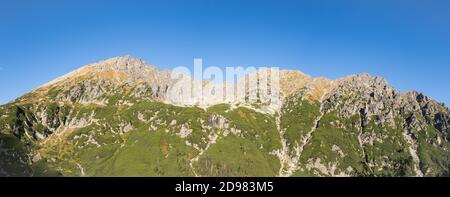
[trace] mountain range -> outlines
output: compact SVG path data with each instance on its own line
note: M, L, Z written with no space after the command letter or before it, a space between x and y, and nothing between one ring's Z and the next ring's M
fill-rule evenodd
M173 78L171 70L162 70L139 59L129 56L122 56L87 65L43 85L5 105L0 106L0 176L203 176L238 177L341 176L450 176L450 110L444 105L416 91L401 93L387 83L385 79L364 74L358 74L334 80L313 77L299 71L279 70L279 102L272 102L269 89L275 85L261 81L261 72L252 73L232 87L245 86L244 92L224 99L213 97L191 97L175 96L169 92L178 84L196 83L205 88L212 82L195 80L188 77ZM259 91L255 99L248 98L252 91ZM252 78L257 83L249 83ZM228 85L219 85L219 89Z

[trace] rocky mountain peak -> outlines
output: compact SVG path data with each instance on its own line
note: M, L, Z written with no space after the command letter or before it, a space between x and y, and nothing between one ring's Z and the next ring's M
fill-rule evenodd
M281 70L280 73L280 88L282 96L285 96L290 94L300 89L304 88L307 84L313 80L313 77L310 76L303 73L299 71L285 70Z
M350 76L337 80L342 84L348 86L357 86L361 87L366 86L366 87L370 86L374 88L378 88L382 89L387 88L393 89L383 77L376 76L372 76L366 73L362 73L360 74L350 75Z
M376 76L372 76L364 73L365 74L359 74L353 75L340 79L336 80L336 84L333 89L335 93L341 92L342 93L347 94L350 92L356 93L355 97L356 96L371 98L379 98L384 97L385 100L389 98L394 99L399 93L391 86L388 83L384 78Z
M131 71L137 71L142 70L155 69L155 67L146 63L142 60L131 56L130 55L127 55L123 56L119 56L111 58L101 61L100 62L88 65L88 67L92 67L101 70L105 71L105 70L126 71L124 72Z
M435 114L442 113L448 113L449 111L447 107L446 108L444 104L441 104L435 101L422 93L415 91L411 91L402 94L401 93L397 102L397 106L402 110L400 111L417 111L423 114L423 115L434 116Z
M102 80L125 82L132 82L148 80L150 78L154 76L157 71L156 67L152 65L145 63L142 59L135 58L129 55L110 58L96 63L89 64L67 74L60 77L41 86L40 88L46 88L50 86L59 85L65 85L80 81L80 79L85 80L94 78Z
M393 87L389 85L385 79L381 77L374 77L367 74L357 74L351 76L336 80L333 86L327 95L324 101L324 110L329 111L336 111L340 117L349 117L354 115L358 115L366 117L375 116L382 122L388 121L390 125L394 125L394 106L397 101L399 94Z
M121 56L115 57L96 63L88 65L86 69L91 71L95 77L106 79L116 79L120 81L126 81L130 82L139 81L146 81L150 77L154 76L154 75L157 70L155 66L148 64L141 59L135 58L129 55L124 55L126 56Z

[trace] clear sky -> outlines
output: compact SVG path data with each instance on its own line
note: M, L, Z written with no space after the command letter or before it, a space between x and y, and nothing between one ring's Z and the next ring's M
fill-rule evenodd
M140 58L161 68L173 68L177 66L192 66L194 58L203 58L204 66L277 66L287 69L297 69L314 76L323 76L333 79L356 73L366 73L384 77L400 91L418 90L441 102L450 103L450 0L399 1L393 0L360 0L262 1L227 0L205 1L172 0L156 1L66 0L0 0L0 103L5 103L48 81L86 64L115 56L128 54Z

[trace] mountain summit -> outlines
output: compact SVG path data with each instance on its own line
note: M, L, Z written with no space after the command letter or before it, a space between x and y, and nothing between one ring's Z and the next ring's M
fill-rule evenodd
M7 104L0 107L0 176L448 176L450 171L450 111L445 106L418 92L399 93L382 78L359 74L335 80L315 78L298 71L279 70L279 94L274 98L270 88L278 85L262 81L263 71L251 73L234 84L213 84L208 81L195 80L187 76L171 77L173 71L162 71L132 56L122 56L87 65L45 84ZM233 91L244 86L244 91L231 95L207 96L201 93L188 96L170 93L180 84L184 85L181 89L189 89L188 84L195 84L201 87L222 90L231 86ZM253 101L248 96L255 91L259 92ZM269 75L274 76L276 71L268 70ZM272 102L275 98L281 102Z

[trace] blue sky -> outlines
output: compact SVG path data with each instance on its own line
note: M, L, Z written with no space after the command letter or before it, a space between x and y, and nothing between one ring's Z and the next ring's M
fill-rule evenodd
M173 68L177 66L192 66L194 58L203 58L204 66L278 66L285 69L297 69L314 76L323 76L333 79L356 73L366 73L384 77L400 91L418 90L441 102L450 103L450 11L450 1L442 0L424 1L379 1L322 0L300 1L180 1L118 1L10 0L0 0L0 103L5 103L48 81L86 64L115 56L128 54L140 58L161 68Z

